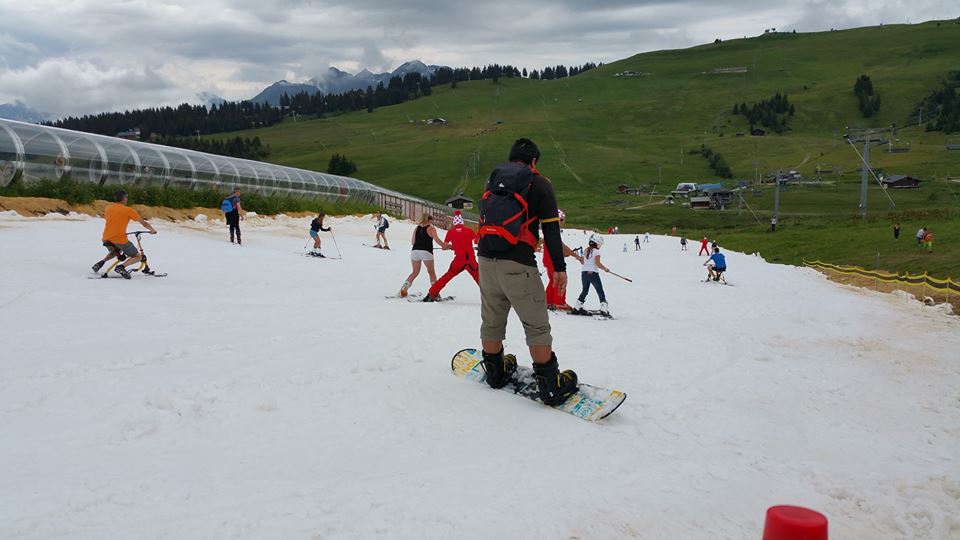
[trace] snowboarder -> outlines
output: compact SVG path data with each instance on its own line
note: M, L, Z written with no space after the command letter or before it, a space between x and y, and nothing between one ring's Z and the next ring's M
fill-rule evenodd
M108 249L108 255L92 266L94 273L98 273L106 262L116 257L121 261L113 270L126 279L132 279L126 267L140 262L141 256L138 250L127 237L126 228L130 220L135 220L148 230L150 234L157 234L156 230L133 209L127 206L128 198L127 193L123 190L117 190L115 194L115 202L107 206L104 211L105 224L102 236L102 245Z
M412 248L411 257L412 271L403 284L399 292L399 297L406 297L410 286L419 274L422 263L426 266L432 286L437 280L434 265L433 245L434 241L444 249L450 249L449 245L441 240L432 222L434 217L424 211L421 216L411 238Z
M635 251L640 251L640 241L639 236L638 234L635 238L634 245L635 243Z
M687 239L683 236L681 236L680 242L681 250L683 251L687 251Z
M323 221L326 215L325 213L321 212L318 216L311 221L310 228L310 236L313 238L314 244L313 248L309 254L313 256L324 257L321 252L321 240L319 236L319 231L328 232L332 230L330 227L324 228Z
M582 281L582 289L572 313L585 315L590 313L582 308L591 285L595 288L600 300L600 315L607 317L610 316L607 302L599 274L599 269L609 273L610 269L603 265L600 259L600 250L603 244L603 237L595 233L590 236L588 247L585 253L581 275Z
M534 250L542 226L545 246L553 264L555 285L559 294L565 294L567 279L556 199L552 184L535 169L541 154L537 145L529 139L523 138L514 141L507 163L499 165L491 172L486 185L480 219L479 259L481 299L481 338L486 381L492 388L502 388L516 369L516 359L511 356L505 357L503 348L509 312L513 308L522 322L533 363L534 378L541 401L548 405L559 405L578 390L577 374L570 370L560 372L557 358L552 348L552 339L544 287L537 270ZM523 219L515 219L519 212Z
M386 230L389 226L389 222L386 217L381 212L377 212L376 215L377 222L375 226L376 232L376 242L374 247L390 250L385 233ZM382 244L380 243L382 238Z
M424 302L434 302L439 300L441 291L446 284L465 269L479 286L478 265L475 255L474 245L478 239L473 229L465 226L461 211L455 210L453 220L453 226L445 235L444 242L452 246L454 253L454 257L446 273L433 283L424 299Z
M239 223L244 217L240 214L241 210L240 188L236 187L233 193L222 202L221 209L224 213L225 219L229 229L230 240L233 244L235 237L237 245L242 245L241 238L241 233Z
M720 253L719 247L714 247L714 252L704 264L708 269L708 276L707 281L713 280L714 281L722 281L726 283L725 279L722 275L727 269L724 255Z
M708 239L705 235L701 241L701 245L700 250L698 256L702 256L705 253L710 256L710 252L708 246Z
M542 261L548 275L548 283L546 289L546 300L548 310L570 311L573 308L566 303L566 290L559 291L555 279L555 271L550 253L544 242L543 249ZM572 256L582 263L583 258L561 241L563 257ZM565 213L558 209L558 215L561 232L565 221Z

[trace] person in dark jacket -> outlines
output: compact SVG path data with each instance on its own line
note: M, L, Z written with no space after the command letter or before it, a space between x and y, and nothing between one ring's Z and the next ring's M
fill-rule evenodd
M310 236L313 238L314 244L313 248L309 254L313 256L324 257L321 252L321 240L319 234L320 231L327 232L331 231L331 228L322 226L326 215L325 213L321 212L318 216L311 221L310 230Z
M235 188L234 193L225 200L231 202L231 210L224 212L226 223L228 224L231 244L235 238L238 245L242 245L241 234L239 223L243 218L241 211L240 188Z
M556 197L551 182L536 170L541 151L531 139L522 138L515 141L510 151L508 162L497 166L489 176L481 209L478 249L481 298L481 338L483 353L482 365L489 385L495 388L504 387L516 369L516 357L504 354L503 346L510 309L516 313L523 325L530 354L533 361L534 377L541 400L548 405L559 405L577 391L577 374L570 370L560 372L557 357L552 348L552 339L544 286L539 274L534 251L539 239L539 229L543 229L544 245L554 268L553 280L559 295L565 296L567 277ZM504 231L510 218L497 213L499 203L514 199L514 193L525 199L527 209L519 219L523 220L517 236ZM512 186L517 189L511 193L503 191L503 186Z

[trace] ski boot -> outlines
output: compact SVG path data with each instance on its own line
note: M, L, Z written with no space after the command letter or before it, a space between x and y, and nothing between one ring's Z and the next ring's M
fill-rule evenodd
M104 261L99 261L93 265L92 269L94 273L99 273L100 269L104 266Z
M410 281L405 281L400 290L398 294L398 296L402 298L406 298L408 295L408 290L411 285Z
M610 318L611 316L609 312L609 310L607 302L602 302L601 301L599 314L604 317Z
M117 265L114 270L117 273L124 278L128 280L132 278L131 274L128 271L125 266L121 265Z
M423 301L424 302L437 302L441 301L439 296L432 295L428 293L428 294L424 296Z
M497 353L492 353L482 352L483 358L481 364L486 374L486 381L490 387L497 389L504 387L512 374L516 372L517 366L516 357L512 354L504 355L502 350Z
M583 308L583 302L578 300L575 305L570 312L571 314L576 315L589 315L589 312Z
M554 352L550 361L544 364L533 363L534 377L537 384L538 392L541 400L544 404L552 406L560 405L578 390L578 382L576 373L571 370L559 371L557 359Z

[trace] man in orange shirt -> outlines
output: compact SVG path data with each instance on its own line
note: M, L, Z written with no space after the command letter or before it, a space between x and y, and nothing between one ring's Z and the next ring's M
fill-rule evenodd
M136 220L152 234L156 234L156 230L133 209L126 205L128 200L127 193L123 190L118 190L115 194L115 203L108 205L104 211L105 225L102 237L103 244L109 251L108 255L92 267L95 273L99 271L105 263L115 257L126 256L126 261L116 266L114 270L123 277L127 279L132 278L125 267L140 262L141 256L137 249L127 237L126 228L130 220Z

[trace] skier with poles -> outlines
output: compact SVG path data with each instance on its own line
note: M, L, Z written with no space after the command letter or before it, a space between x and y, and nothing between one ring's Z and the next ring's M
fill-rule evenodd
M432 284L427 294L424 298L423 302L435 302L440 300L440 292L448 282L465 270L469 273L474 280L479 285L478 265L474 250L474 245L477 241L476 233L470 228L465 226L461 211L455 210L453 220L453 226L445 235L444 242L452 246L454 253L454 257L447 272Z
M583 308L591 284L595 288L600 300L600 316L610 317L608 306L599 273L599 269L609 273L610 269L603 265L600 258L600 250L603 244L603 237L595 233L589 237L589 244L584 256L584 261L581 274L582 282L582 289L572 313L578 315L590 315L591 313Z
M310 228L310 235L313 239L313 249L307 255L324 258L325 257L321 252L321 240L319 236L319 231L330 232L333 228L323 226L323 222L326 215L323 211L318 216L311 221Z
M126 230L129 221L134 220L138 222L148 230L150 234L157 234L156 230L133 209L127 206L128 198L126 191L118 189L115 193L115 202L107 206L104 212L105 224L102 236L102 243L109 251L108 255L92 266L94 273L98 273L105 263L115 257L122 260L113 270L127 280L132 278L126 267L140 262L141 256L138 250L127 237ZM124 262L122 257L127 258Z

